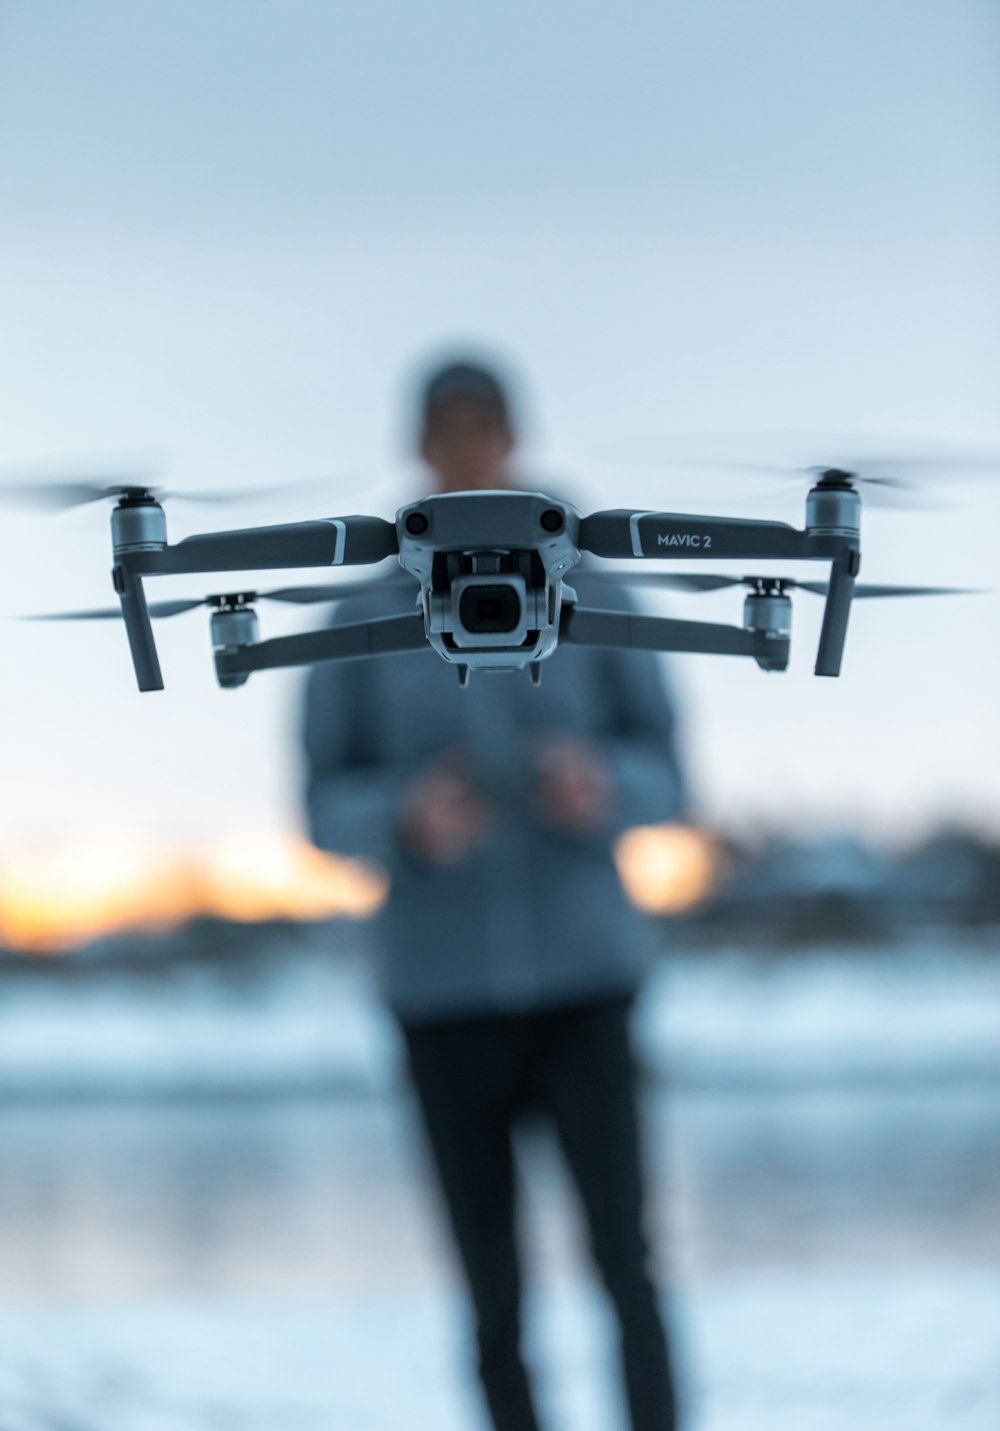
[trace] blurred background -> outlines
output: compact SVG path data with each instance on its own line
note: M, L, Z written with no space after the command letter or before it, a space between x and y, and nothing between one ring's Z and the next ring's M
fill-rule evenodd
M409 385L427 357L468 345L498 356L521 376L526 470L589 506L667 507L802 521L804 484L666 464L678 445L788 463L1000 441L1000 13L991 0L594 5L257 3L0 1L0 464L3 480L126 471L180 488L247 487L329 476L325 491L220 510L167 504L171 535L355 509L389 515L415 491ZM475 1402L453 1373L461 1316L398 1075L397 1044L365 978L366 921L386 894L383 875L315 852L302 834L299 673L256 676L236 694L216 688L203 612L158 627L166 691L138 696L120 627L4 624L0 759L0 1425L3 1431L367 1427L470 1425ZM1000 597L858 606L839 682L811 676L821 603L799 600L790 672L766 678L753 664L683 656L671 661L698 823L628 834L616 851L626 888L661 924L663 957L640 1012L663 1266L699 1427L987 1431L1000 1421L1000 768L995 757ZM561 1168L528 1137L531 1323L554 1427L614 1425L603 1309L589 1284ZM1000 486L943 470L927 509L865 509L866 579L992 587ZM53 516L0 512L0 611L5 616L108 602L108 512L101 505ZM651 609L738 622L740 594L650 597ZM315 624L299 610L267 609L266 635ZM212 584L168 579L156 595L203 595Z

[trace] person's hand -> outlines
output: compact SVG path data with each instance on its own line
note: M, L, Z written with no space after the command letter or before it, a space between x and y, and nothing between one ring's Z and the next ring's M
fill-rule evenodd
M404 796L401 820L403 838L411 852L427 862L444 867L461 863L483 842L491 822L492 812L490 806L460 772L447 767L433 767L420 772L410 784Z
M606 764L596 747L577 738L560 736L548 739L536 753L535 764L537 781L536 798L542 820L551 827L569 835L584 837L595 832L608 814L611 801L611 783Z

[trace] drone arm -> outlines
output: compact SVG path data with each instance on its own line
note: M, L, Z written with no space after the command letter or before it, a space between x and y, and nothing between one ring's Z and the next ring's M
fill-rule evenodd
M837 677L840 672L851 606L859 562L856 551L833 563L826 599L815 668L815 675Z
M141 578L125 569L121 564L113 569L113 582L120 599L121 609L138 686L141 693L164 688L155 642Z
M333 626L325 630L297 634L245 645L219 649L215 652L216 667L220 682L224 686L242 684L248 675L255 671L313 664L318 662L352 660L381 655L399 654L427 649L427 643L423 615L414 613Z
M597 512L580 520L578 544L581 550L603 557L623 559L632 558L809 558L828 554L826 543L785 523L620 509Z
M193 536L158 551L128 553L127 558L134 571L152 575L372 564L399 552L395 525L376 517L353 516Z
M573 645L608 647L664 652L685 652L727 655L742 655L773 661L787 658L789 639L717 623L699 622L626 612L597 610L569 605L563 607L560 640Z

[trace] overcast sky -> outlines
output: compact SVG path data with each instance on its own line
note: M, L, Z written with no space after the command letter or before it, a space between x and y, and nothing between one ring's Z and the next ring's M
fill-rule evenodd
M801 491L710 486L627 460L682 432L816 432L827 442L774 444L807 461L851 451L866 433L1000 442L1000 10L993 0L702 0L696 3L229 3L147 0L142 4L0 0L0 462L68 468L151 457L172 485L259 483L334 472L333 501L387 513L407 487L405 403L408 379L427 351L472 340L514 361L524 380L527 464L576 487L582 505L688 506L802 522ZM811 677L820 604L797 603L792 670L782 678L715 657L674 659L691 760L705 816L742 824L798 821L907 834L943 817L1000 825L1000 597L857 607L841 682ZM261 675L235 694L215 687L205 621L197 613L159 627L166 692L137 695L120 628L2 626L0 845L28 845L109 830L178 840L298 826L297 675ZM928 515L865 513L866 578L995 585L1000 489L954 486L955 507ZM110 591L107 512L0 516L0 611L101 604ZM676 613L739 621L739 595L671 600ZM168 508L172 536L190 533L205 512ZM301 614L265 612L269 633L304 624ZM191 579L159 583L156 595L213 589ZM240 513L252 521L296 517L279 506Z

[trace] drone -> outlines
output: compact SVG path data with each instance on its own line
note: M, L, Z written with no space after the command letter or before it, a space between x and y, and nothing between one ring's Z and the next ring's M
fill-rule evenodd
M37 619L123 618L139 691L164 688L151 620L207 605L217 681L224 689L242 686L255 671L430 650L455 667L462 686L474 671L526 671L537 685L545 662L560 645L747 656L766 672L787 670L791 635L791 590L804 590L826 598L814 674L836 678L840 674L852 601L866 597L946 594L955 588L859 585L861 482L881 480L834 467L813 468L802 529L783 522L620 508L581 515L573 505L536 491L498 490L429 495L399 508L394 521L359 514L190 536L172 545L168 540L162 491L145 484L53 488L60 506L112 497L113 584L120 604L107 610L52 614ZM296 568L342 568L374 565L392 557L417 584L413 612L336 624L325 629L260 640L257 601L330 602L382 585L379 580L249 591L147 604L144 581L155 576ZM573 574L583 558L642 561L674 559L816 561L829 565L827 580L812 583L779 576L744 577L658 571L632 574L587 565L587 579L705 591L745 586L742 626L585 606L572 586Z

